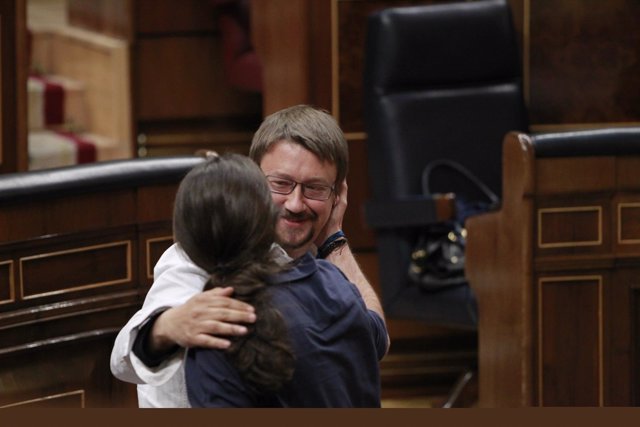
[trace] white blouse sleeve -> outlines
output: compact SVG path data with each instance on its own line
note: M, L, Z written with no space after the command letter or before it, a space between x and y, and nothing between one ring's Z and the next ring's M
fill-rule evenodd
M168 308L181 305L198 293L202 292L208 278L206 272L198 267L174 244L164 252L154 269L154 282L149 291L142 307L128 322L121 330L116 338L112 351L110 363L112 374L120 380L137 384L161 385L174 375L177 370L182 368L184 349L178 351L158 366L149 368L136 357L132 350L133 344L140 328L147 320L155 314Z

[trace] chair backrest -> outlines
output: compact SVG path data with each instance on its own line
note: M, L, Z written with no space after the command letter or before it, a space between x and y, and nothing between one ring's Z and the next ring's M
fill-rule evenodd
M511 130L527 131L527 116L523 97L520 58L509 5L503 0L490 0L385 9L369 17L365 52L364 82L365 98L364 106L370 174L374 198L381 200L420 193L420 177L425 165L433 159L453 159L463 164L499 195L501 188L501 146L504 135ZM434 189L440 192L454 192L468 196L465 185L447 180L446 184L435 180Z
M394 206L392 201L422 194L421 177L425 166L432 160L450 159L460 162L499 196L501 188L501 148L504 135L511 130L527 130L527 121L522 88L521 64L509 6L505 0L487 0L419 6L388 8L370 15L366 35L364 70L364 119L367 136L367 152L373 204ZM475 298L467 286L426 296L409 283L407 275L411 253L416 240L415 222L408 221L394 228L384 227L376 229L382 301L388 316L418 319L428 322L454 326L475 327ZM430 180L432 192L449 193L472 199L482 198L465 179L444 179L436 173Z
M622 156L629 155L636 156L640 155L640 128L636 127L626 128L606 128L566 132L548 133L530 136L534 149L536 158L571 157L614 156Z

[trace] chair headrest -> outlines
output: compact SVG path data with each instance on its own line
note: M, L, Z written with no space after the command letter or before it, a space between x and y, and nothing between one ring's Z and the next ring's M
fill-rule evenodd
M34 171L4 174L0 175L0 203L25 199L31 199L98 191L110 189L167 183L179 181L192 168L205 158L197 156L175 156L173 157L154 157L107 161L71 166Z
M602 156L625 155L640 155L640 127L629 127L627 128L612 128L540 134L532 136L531 140L534 146L536 157L558 157L581 156Z
M371 73L372 85L383 88L389 88L455 84L462 82L468 84L493 82L521 76L519 54L509 6L505 0L471 1L431 5L389 8L370 15L368 21L367 52L375 48L375 54L365 55L375 61L366 67Z

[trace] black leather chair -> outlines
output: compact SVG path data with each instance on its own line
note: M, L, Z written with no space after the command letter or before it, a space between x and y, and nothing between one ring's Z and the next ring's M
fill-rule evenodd
M421 175L428 162L438 159L451 159L461 163L499 195L501 190L501 146L504 135L511 130L528 131L527 115L523 95L520 58L509 6L505 0L488 0L420 6L389 8L373 14L368 19L365 53L364 80L364 113L369 171L373 198L367 205L367 222L375 229L379 254L380 280L384 309L390 318L416 319L433 324L473 330L477 327L477 311L475 298L469 285L427 294L409 283L407 276L410 257L419 227L437 220L434 199L422 196ZM432 191L440 193L453 193L472 199L479 198L462 180L441 179L432 183Z
M367 209L369 222L377 231L383 299L388 316L413 318L453 326L476 327L475 315L468 289L458 289L438 294L425 294L408 285L406 277L410 253L415 241L416 227L434 221L435 211L432 199L421 198L421 174L428 161L439 159L453 159L467 167L497 194L501 192L501 146L504 135L511 130L527 131L527 118L522 91L520 59L508 4L503 0L481 1L386 9L369 17L366 43L364 80L365 98L364 105L369 169L373 198ZM435 192L451 192L473 198L462 182L434 182Z

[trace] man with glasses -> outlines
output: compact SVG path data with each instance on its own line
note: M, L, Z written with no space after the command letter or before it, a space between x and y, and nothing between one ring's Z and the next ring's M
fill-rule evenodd
M384 319L380 301L357 263L342 231L342 221L347 205L347 183L348 147L343 133L331 115L313 107L301 105L282 110L267 117L255 133L250 150L250 157L260 166L269 183L274 201L280 212L276 227L277 244L284 250L283 257L292 260L300 258L310 251L314 251L340 268L349 280L357 286L367 308ZM207 276L174 245L165 252L154 269L154 281L143 306L124 327L116 339L111 359L111 371L121 380L138 384L139 405L145 407L173 407L188 406L182 367L184 349L191 347L228 348L231 342L226 337L247 333L244 324L256 321L252 307L233 299L230 287L202 292Z
M291 194L297 185L301 185L304 197L314 200L323 201L328 200L335 190L332 186L320 183L302 183L275 176L266 176L272 192L278 194L287 195Z

